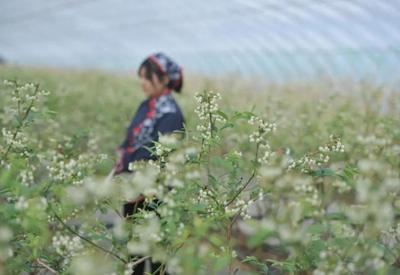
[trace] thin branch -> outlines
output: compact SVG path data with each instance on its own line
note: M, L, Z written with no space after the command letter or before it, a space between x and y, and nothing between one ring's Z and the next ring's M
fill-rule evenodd
M141 258L132 263L132 267L134 267L144 261L152 257L150 256L145 256Z
M245 190L247 186L248 186L255 176L256 174L257 169L255 168L254 168L251 176L250 177L246 182L236 193L225 205L225 207L228 206L235 201L236 198L241 194L243 190ZM256 148L255 161L257 161L258 157L259 144L258 142Z
M41 259L37 258L39 259L36 259L36 263L38 263L38 264L46 269L51 272L55 274L58 274L58 272L43 262L42 263Z
M166 270L166 266L163 262L161 265L161 270L160 275L165 275Z
M246 189L246 188L255 176L256 172L256 170L254 169L252 174L245 184L240 188L237 192L225 205L225 207L228 206L235 201L235 200L242 192L242 191Z
M118 210L114 208L114 207L109 200L106 200L104 201L106 205L107 204L111 209L112 210L121 218L124 218Z
M214 194L208 194L207 192L207 196L209 197L219 206L220 204ZM193 183L198 186L200 189L204 189L205 188L196 182ZM212 193L214 193L213 190L208 188L208 186L206 186L206 189L210 191Z
M77 236L81 239L85 241L105 253L109 254L113 256L117 259L121 261L125 264L128 262L115 253L104 248L98 245L89 239L81 235L69 226L53 211L53 213L56 219L71 233Z

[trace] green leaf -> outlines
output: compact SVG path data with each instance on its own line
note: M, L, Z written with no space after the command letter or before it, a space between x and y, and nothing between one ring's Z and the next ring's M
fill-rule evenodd
M216 260L215 265L215 269L218 271L222 270L227 266L229 265L231 259L229 258L231 257L225 256L219 256Z
M219 156L213 156L212 158L211 156L210 163L211 165L216 168L223 168L225 170L231 170L232 166L232 164L230 160L227 160Z
M314 224L310 225L307 229L307 232L310 234L319 235L325 232L326 232L327 229L325 225L323 224Z
M219 110L215 112L217 113L216 114L220 115L221 116L226 120L228 121L229 119L227 115L223 112Z
M228 128L234 128L235 125L234 124L229 122L229 123L224 124L220 129L221 130Z
M236 111L234 114L233 119L245 119L247 120L254 116L255 116L255 114L251 112L246 111L242 112L240 112Z
M256 257L252 256L245 256L247 257L243 260L241 261L244 263L248 263L254 265L259 268L262 272L267 274L269 270L268 266L264 263L260 262Z
M311 175L315 177L331 177L336 175L335 171L329 168L322 168L316 171L311 171L310 174Z
M345 165L347 166L343 169L343 173L342 174L338 174L338 178L339 177L349 185L353 187L355 186L354 180L354 176L358 173L356 168L349 165Z
M209 174L208 177L209 183L211 187L215 188L217 187L219 182L218 181L213 175Z
M248 245L250 248L254 248L258 246L263 243L266 239L274 233L274 231L268 230L263 230L259 231L250 237L248 241Z
M335 245L339 247L341 250L345 250L352 246L356 241L357 243L357 238L355 237L346 237L342 238L335 238L334 241Z
M326 246L325 247L325 242L321 240L314 240L316 241L311 241L306 250L305 250L307 254L311 259L312 262L318 261L319 260L319 256L322 251L325 250Z
M335 212L337 213L332 213L326 214L325 218L326 217L329 220L347 220L347 216L342 212Z
M272 266L277 268L283 271L288 272L291 274L295 274L296 268L296 263L291 261L281 261L269 259L267 261L272 263Z

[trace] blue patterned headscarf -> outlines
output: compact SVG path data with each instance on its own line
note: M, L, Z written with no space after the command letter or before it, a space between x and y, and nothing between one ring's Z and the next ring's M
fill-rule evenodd
M183 77L182 68L174 61L169 57L163 53L159 52L149 56L147 59L148 59L155 63L159 67L161 71L167 75L169 79L168 87L179 92L181 89L183 82Z

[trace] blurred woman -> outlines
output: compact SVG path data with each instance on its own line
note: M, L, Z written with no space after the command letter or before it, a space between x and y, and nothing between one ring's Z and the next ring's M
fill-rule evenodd
M149 160L157 158L146 148L153 148L154 141L158 141L159 133L166 134L176 131L182 131L184 127L184 118L181 110L174 98L172 91L180 94L183 82L182 68L170 58L162 53L156 53L146 58L139 67L138 72L141 86L146 98L139 106L127 130L126 136L124 140L117 150L118 157L117 162L114 168L114 175L125 173L129 173L129 163L142 160ZM123 211L124 216L128 217L134 214L137 209L144 207L144 198L142 195L137 198L125 204ZM134 274L144 274L145 263L143 262L134 268ZM152 263L151 272L155 272L160 267L159 263Z

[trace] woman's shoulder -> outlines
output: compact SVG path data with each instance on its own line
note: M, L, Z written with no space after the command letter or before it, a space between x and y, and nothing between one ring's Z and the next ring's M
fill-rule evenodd
M143 100L142 101L139 106L139 108L141 108L148 107L150 102L150 98L147 98Z
M182 118L183 121L183 113L181 108L177 101L176 102L175 98L173 98L173 103L172 103L174 106L174 110L173 115L177 117Z
M179 106L172 95L167 95L159 98L156 103L156 109L159 116L163 116L165 114L175 113L179 113L181 112Z
M175 98L171 95L167 97L159 104L158 109L159 119L163 121L163 122L170 121L174 121L179 123L183 123L184 120L183 113L179 105L175 99Z
M179 111L175 111L177 112L166 113L157 120L155 126L156 132L167 133L172 132L178 130L182 130L184 127L185 120L181 112Z

